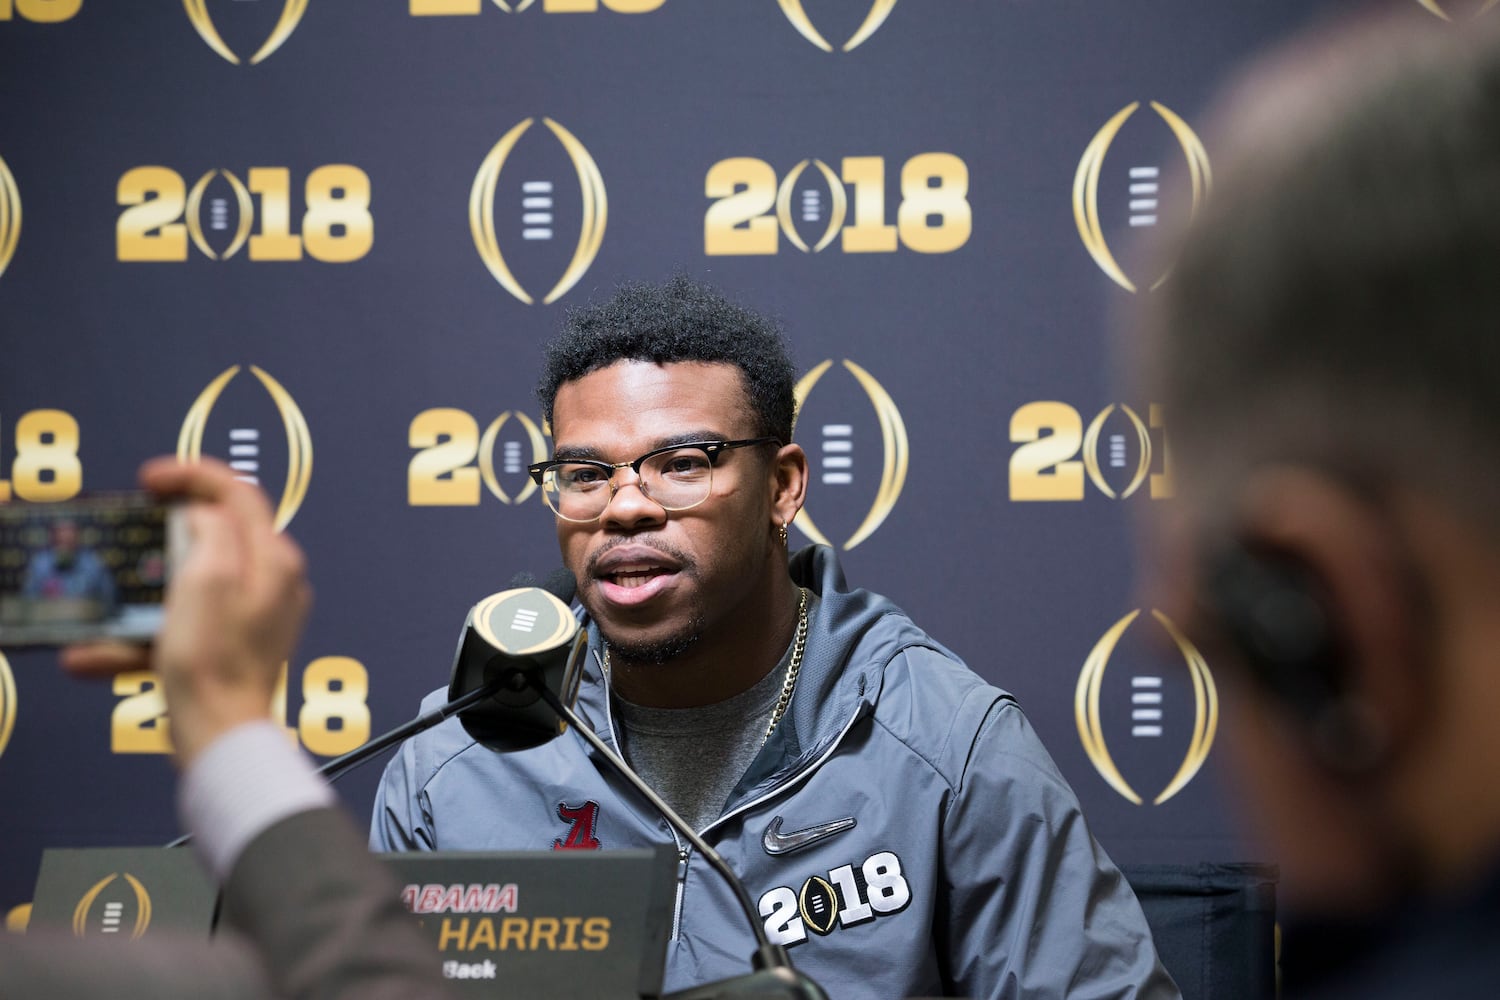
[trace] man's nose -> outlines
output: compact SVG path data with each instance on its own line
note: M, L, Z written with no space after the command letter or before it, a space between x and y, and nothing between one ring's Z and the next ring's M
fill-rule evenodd
M645 491L641 476L627 468L616 470L615 477L627 474L633 478L623 483L612 476L611 483L612 496L600 516L600 522L620 527L633 528L646 524L659 522L665 518L665 509L651 499Z

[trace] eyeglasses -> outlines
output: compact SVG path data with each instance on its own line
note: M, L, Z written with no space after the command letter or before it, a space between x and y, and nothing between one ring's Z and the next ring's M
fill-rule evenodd
M687 510L704 502L711 493L713 471L723 453L731 449L769 444L781 446L782 442L773 436L731 441L706 441L675 444L653 450L630 462L612 463L586 459L552 460L531 465L528 470L533 479L540 485L546 502L558 517L568 521L587 522L600 517L616 494L615 471L628 467L636 473L638 489L650 500L667 511Z

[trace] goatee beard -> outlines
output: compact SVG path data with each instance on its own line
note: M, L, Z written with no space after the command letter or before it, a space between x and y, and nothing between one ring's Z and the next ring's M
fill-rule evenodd
M684 629L676 634L655 641L627 642L618 641L601 627L601 633L615 661L631 665L644 665L657 666L665 664L686 653L700 640L703 623L700 617L695 616Z

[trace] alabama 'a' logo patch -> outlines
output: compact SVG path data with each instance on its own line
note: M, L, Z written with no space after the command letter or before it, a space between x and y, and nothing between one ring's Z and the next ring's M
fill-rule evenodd
M570 826L566 836L555 840L552 850L598 850L602 846L596 836L596 829L599 807L595 801L586 801L583 805L574 807L560 801L556 810L558 818Z

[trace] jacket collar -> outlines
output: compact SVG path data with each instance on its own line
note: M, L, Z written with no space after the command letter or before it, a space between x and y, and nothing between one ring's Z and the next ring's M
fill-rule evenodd
M858 714L871 712L878 699L884 667L907 646L932 643L890 600L868 591L849 588L833 549L813 544L794 552L788 564L792 580L818 596L795 695L786 716L751 766L730 800L734 802L757 795L822 755ZM603 646L597 629L580 610L580 617L589 630L589 653L578 702L578 712L612 748L617 748L612 727L607 684L601 670Z

